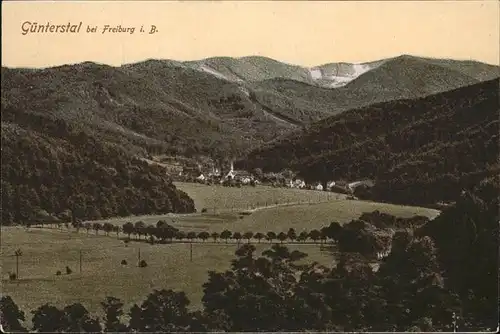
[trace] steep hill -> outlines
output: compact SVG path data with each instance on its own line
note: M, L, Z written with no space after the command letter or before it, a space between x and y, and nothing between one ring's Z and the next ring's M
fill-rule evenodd
M272 139L272 133L283 133L293 127L289 122L272 119L265 115L261 107L250 100L248 92L238 85L190 68L178 67L164 61L150 61L118 68L89 63L38 70L2 69L2 113L25 114L43 114L55 119L62 119L104 140L118 143L138 152L144 149L161 152L168 150L182 154L193 154L199 152L215 155L220 147L224 153L233 152L260 141Z
M150 166L114 145L94 139L83 132L61 120L53 120L45 116L20 117L13 120L10 114L5 120L2 116L1 138L2 142L1 156L2 160L1 182L2 196L2 205L1 216L3 226L15 223L25 224L40 221L53 221L57 219L63 222L118 216L174 212L185 213L194 212L194 202L187 194L177 189L161 168Z
M377 181L369 196L381 200L404 203L432 204L441 201L454 201L463 188L469 188L486 176L499 171L498 153L499 113L499 79L485 82L422 98L393 101L348 111L313 124L309 127L286 136L254 151L244 160L235 165L246 169L261 168L265 171L276 171L286 168L298 170L305 179L325 182L332 179L354 180L368 178Z

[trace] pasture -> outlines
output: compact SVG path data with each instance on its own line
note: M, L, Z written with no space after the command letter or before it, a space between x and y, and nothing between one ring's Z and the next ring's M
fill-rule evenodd
M179 189L185 192L194 200L197 211L200 212L204 208L213 213L215 207L215 212L223 212L252 209L258 207L264 207L278 204L299 203L315 203L344 198L346 195L329 192L288 188L276 188L269 186L264 186L260 185L255 187L248 186L244 186L240 188L234 187L225 187L221 185L206 185L195 183L174 182L175 186Z
M190 262L190 245L186 243L158 244L152 245L142 242L130 242L127 246L112 233L108 237L101 231L98 236L92 231L88 234L84 231L33 228L29 230L19 227L3 227L1 231L2 293L11 295L24 311L29 311L47 302L62 306L75 302L81 302L92 312L99 314L101 301L107 296L113 296L124 300L126 312L131 304L140 302L153 289L172 289L185 291L195 309L200 307L203 293L202 285L207 279L209 270L222 271L229 267L237 246L233 243L194 243L193 248L193 260ZM155 224L162 219L184 231L196 231L220 232L226 229L235 232L286 232L290 227L297 231L318 229L334 221L345 223L360 216L364 212L379 211L402 217L421 215L434 218L440 211L430 209L343 199L343 195L324 192L266 187L252 187L232 188L194 184L176 184L195 200L198 213L181 215L174 214L115 218L101 221L121 225L128 221L135 222L141 220L147 224ZM314 261L330 266L333 260L332 253L320 250L320 246L312 244L292 244L288 248L297 249L310 254L306 261ZM19 279L14 282L8 280L8 272L15 272L15 259L13 255L16 249L21 249L23 254L19 259ZM139 248L142 257L149 265L144 268L137 267ZM271 245L265 241L256 245L258 255ZM201 208L213 205L218 208L215 212L199 213ZM258 207L247 215L240 215L240 210ZM82 273L79 272L80 251L82 255ZM74 271L69 275L65 274L66 265ZM121 260L127 260L128 266L121 265ZM62 272L62 276L55 276L58 269Z
M199 232L203 231L214 232L220 232L227 229L233 232L239 232L243 233L248 231L265 233L271 231L278 233L288 231L289 228L293 228L298 232L305 230L319 229L335 221L346 223L358 217L363 213L377 210L400 217L408 218L417 215L422 215L433 219L439 214L439 210L418 207L394 205L390 204L353 200L344 200L337 199L327 202L314 204L288 205L263 208L254 211L248 215L241 215L236 212L228 212L216 214L211 213L180 215L166 214L168 215L140 216L99 220L100 223L109 222L121 226L127 221L135 222L140 220L149 225L154 225L161 219L183 231L192 231Z
M100 302L107 296L114 296L124 301L126 310L134 303L140 303L152 289L171 289L185 291L195 309L200 307L203 293L202 284L208 279L208 270L222 271L228 268L236 250L237 244L227 244L199 243L193 244L193 262L190 261L190 246L186 243L162 244L152 245L145 243L132 242L127 246L121 241L112 236L77 233L72 230L42 229L33 228L27 231L23 228L15 227L3 227L2 232L1 258L2 262L2 293L11 295L15 302L25 311L29 311L47 302L60 306L64 306L74 302L81 302L92 312L100 314ZM326 251L321 251L319 245L306 245L292 245L290 249L299 249L309 254L309 261L317 261L325 265L332 265L332 254ZM20 248L24 254L19 258L19 280L14 282L8 281L8 272L15 272L15 262L14 251ZM144 268L137 267L139 247L141 256L149 265ZM263 242L255 245L259 254L271 245ZM82 273L79 273L79 262L80 250L82 254ZM65 274L66 265L74 271L69 275ZM121 266L121 260L126 260L129 265ZM62 272L61 276L55 276L57 270Z

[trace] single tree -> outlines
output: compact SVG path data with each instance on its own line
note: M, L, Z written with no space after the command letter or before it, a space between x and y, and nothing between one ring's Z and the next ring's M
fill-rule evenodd
M303 242L307 240L309 235L310 234L306 231L302 231L297 238L297 239L299 242Z
M297 238L296 232L294 228L290 228L287 233L288 240L289 238L292 242L296 240Z
M210 236L211 235L207 232L205 231L201 231L203 232L198 233L198 238L202 240L203 240L204 243Z
M186 233L183 231L177 231L175 234L175 238L178 240L182 240L186 238Z
M122 227L123 232L128 235L129 240L131 235L133 232L134 234L134 228L135 228L133 223L129 222L126 222Z
M273 240L277 238L277 236L275 232L269 231L271 232L268 232L266 236L267 237L267 241L268 240L272 243Z
M233 240L234 238L237 242L238 245L239 243L242 238L242 234L240 232L236 232L234 233L233 234Z
M247 243L250 243L250 238L251 240L253 236L253 232L249 231L247 233L246 231L243 235L243 238L246 239L247 239Z
M259 244L263 238L265 238L264 234L260 232L257 232L254 236L254 238L258 240Z
M279 239L282 244L288 237L286 233L282 232L281 232L277 235L278 241Z
M189 241L192 242L197 236L196 232L192 231L188 232L186 236Z
M309 232L309 238L315 242L320 239L321 235L320 231L316 230L318 229L314 229Z
M151 225L147 225L144 230L144 234L151 239L152 238L156 236L158 236L158 230L155 225L149 224Z
M139 240L141 236L145 234L145 228L146 226L144 222L143 221L139 221L134 224L134 234L136 234L138 236Z
M220 237L226 241L227 244L229 238L231 238L232 234L232 232L228 230L224 230L220 235Z

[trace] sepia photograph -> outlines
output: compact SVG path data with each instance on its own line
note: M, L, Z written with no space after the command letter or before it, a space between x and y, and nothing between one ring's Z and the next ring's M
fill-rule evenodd
M0 330L6 333L199 332L497 332L499 324L500 92L500 2L492 0L452 1L26 1L2 1L1 136Z

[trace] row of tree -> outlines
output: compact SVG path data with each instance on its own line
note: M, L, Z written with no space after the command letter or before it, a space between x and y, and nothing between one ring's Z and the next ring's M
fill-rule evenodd
M242 233L237 231L233 232L227 229L221 232L213 232L203 231L199 232L191 231L182 231L163 220L159 220L156 225L147 225L142 221L125 223L121 227L108 222L104 223L77 223L72 225L78 230L85 229L88 233L93 230L97 235L101 230L107 235L115 232L118 238L120 232L127 234L130 241L132 234L138 240L142 239L151 242L171 242L175 239L192 241L197 239L204 242L211 239L215 242L222 239L227 243L230 239L239 243L245 239L249 244L251 240L260 241L265 240L271 243L275 241L304 242L309 241L325 243L329 241L334 241L341 251L358 252L366 256L375 254L390 248L390 240L394 229L415 228L422 226L430 220L426 217L418 216L407 218L401 218L375 211L371 213L365 213L358 219L342 225L338 222L332 222L327 226L320 229L304 230L299 233L292 227L286 232L278 232L270 231L266 233L249 231ZM62 223L57 223L60 227Z

